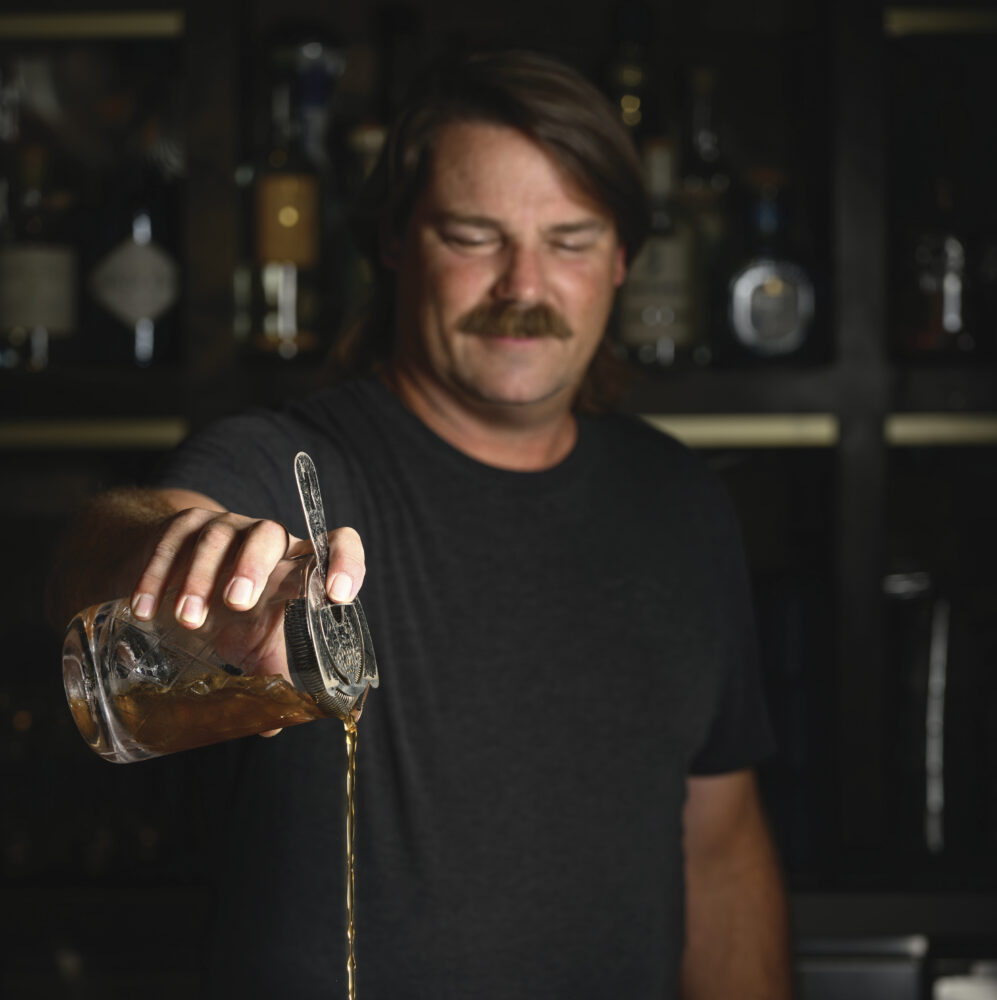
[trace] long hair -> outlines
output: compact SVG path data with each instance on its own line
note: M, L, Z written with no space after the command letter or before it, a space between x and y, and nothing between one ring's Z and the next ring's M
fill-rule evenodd
M380 263L381 239L402 233L428 177L435 140L442 127L457 121L484 122L515 128L543 148L578 186L613 219L628 262L633 259L647 233L648 207L640 161L631 138L604 95L578 72L549 56L514 50L451 58L437 64L419 81L388 133L382 152L351 214L353 235L361 252L368 258L373 276L373 296L366 313L342 332L330 354L330 369L335 376L369 374L388 362L394 337L394 274ZM599 410L610 404L622 388L625 370L603 339L574 404L581 410Z

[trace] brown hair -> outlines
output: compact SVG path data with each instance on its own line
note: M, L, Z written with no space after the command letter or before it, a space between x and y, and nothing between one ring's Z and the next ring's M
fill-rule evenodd
M646 235L649 210L640 162L631 137L604 95L574 69L548 56L520 50L467 55L439 63L420 81L388 133L381 155L352 214L355 238L374 270L374 295L367 315L343 332L329 359L336 374L368 374L389 360L393 339L394 276L380 263L380 239L384 233L402 233L427 179L435 137L443 126L456 121L483 121L515 128L544 148L589 197L606 210L614 221L628 261L632 260ZM576 405L587 410L603 408L617 394L622 382L622 369L603 340L585 380Z

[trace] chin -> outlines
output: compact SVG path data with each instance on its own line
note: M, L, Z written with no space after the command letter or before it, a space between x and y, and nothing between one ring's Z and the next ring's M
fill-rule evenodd
M568 387L563 385L553 385L493 384L479 384L469 387L471 394L483 403L498 407L506 407L513 409L548 403L569 392Z

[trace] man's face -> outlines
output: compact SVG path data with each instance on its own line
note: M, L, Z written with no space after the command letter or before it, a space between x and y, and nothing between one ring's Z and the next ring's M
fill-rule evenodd
M567 409L603 334L616 288L625 276L624 257L612 219L574 184L544 150L514 129L485 123L452 123L438 133L428 178L404 233L386 248L385 261L398 271L395 363L465 405L523 413Z

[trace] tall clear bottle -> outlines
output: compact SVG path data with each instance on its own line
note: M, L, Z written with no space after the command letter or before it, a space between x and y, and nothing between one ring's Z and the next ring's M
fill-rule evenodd
M955 215L955 191L953 181L947 177L937 177L934 182L934 197L928 209L921 214L920 224L908 232L899 251L895 281L896 312L892 337L894 353L901 358L916 360L973 357L977 350L977 335L967 313L967 288L969 275L968 246Z
M183 156L180 146L169 137L159 116L154 114L137 127L118 168L103 177L103 207L92 235L92 263L87 279L86 358L91 361L144 367L177 363L181 358L181 303L183 288L182 253L182 194Z
M641 364L667 366L692 358L699 343L693 321L693 273L694 253L693 232L684 215L677 197L675 149L670 139L658 137L644 143L643 160L651 207L650 232L641 250L631 264L620 296L618 336L629 358Z
M612 7L612 47L609 53L604 71L605 89L621 120L639 145L654 123L653 119L659 110L652 107L654 84L649 44L653 36L653 19L650 7L641 0L626 0Z
M335 196L335 167L329 143L329 100L345 64L343 53L319 31L295 31L275 42L270 55L269 122L265 143L252 171L252 210L251 351L258 356L284 361L308 358L323 349L336 322L338 270L334 262Z
M28 134L20 114L22 82L12 62L0 63L0 367L40 371L52 362L69 359L78 325L78 256L73 241L73 221L78 200L51 148L42 137Z
M730 166L724 154L717 111L717 73L712 66L697 66L690 74L685 120L682 163L681 200L695 237L693 296L693 314L697 337L696 361L706 364L710 359L709 330L724 320L725 304L724 276L721 270L730 235L732 204L732 178Z

